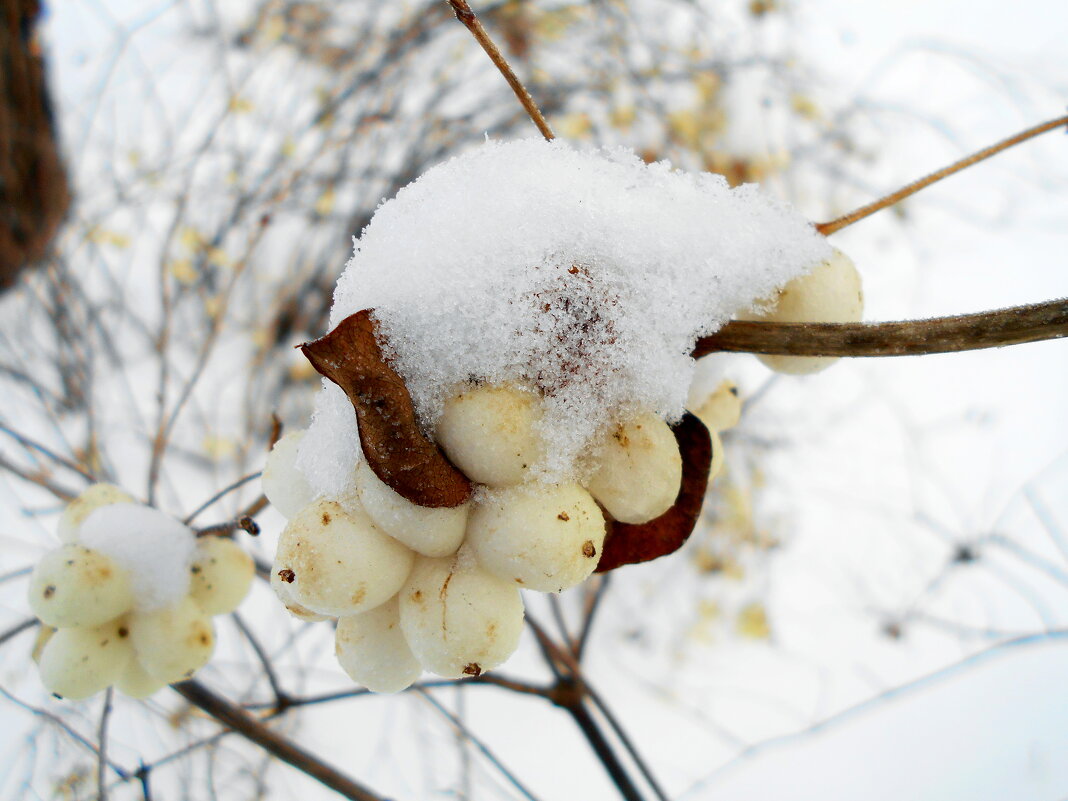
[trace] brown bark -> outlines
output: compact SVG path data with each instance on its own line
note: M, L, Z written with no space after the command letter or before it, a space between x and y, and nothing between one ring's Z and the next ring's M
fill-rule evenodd
M0 15L0 290L10 287L21 270L44 255L66 212L70 199L68 187L56 140L56 134L46 82L45 65L35 35L39 0L5 0Z

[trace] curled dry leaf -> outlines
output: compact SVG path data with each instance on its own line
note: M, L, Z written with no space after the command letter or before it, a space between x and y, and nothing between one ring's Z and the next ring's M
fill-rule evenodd
M712 458L712 441L708 430L697 417L687 412L673 429L682 457L682 479L679 493L672 507L659 517L642 524L627 524L609 520L601 557L595 572L603 573L625 565L649 561L672 553L682 546L692 532L699 517L708 483Z
M405 499L424 507L453 507L464 503L471 495L471 483L423 433L419 425L411 398L403 379L387 362L376 339L376 325L369 310L363 310L346 318L324 337L301 346L302 351L317 371L340 387L353 404L358 421L362 450L375 475Z

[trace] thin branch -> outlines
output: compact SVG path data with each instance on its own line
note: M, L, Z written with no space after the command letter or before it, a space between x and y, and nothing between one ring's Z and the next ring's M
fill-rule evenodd
M658 782L649 766L614 713L601 696L589 683L584 682L583 686L586 694L601 713L628 753L656 796L661 801L668 801L668 796Z
M913 182L893 193L829 222L817 224L816 229L825 236L832 234L876 212L893 205L923 189L949 176L1021 143L1045 133L1068 125L1068 115L1035 126L966 157L917 181Z
M611 576L610 572L598 576L599 580L595 588L589 593L585 606L582 626L575 651L576 659L581 660L592 630L596 614L609 587Z
M77 463L57 453L46 446L0 423L0 431L14 439L24 447L38 452L60 465L78 474L92 484L100 479Z
M270 658L254 634L237 612L233 612L230 617L249 643L263 667L264 673L275 697L274 711L279 713L284 711L290 704L290 697L282 688L277 676Z
M477 677L466 677L462 679L447 679L426 681L414 685L401 692L407 692L444 687L454 686L458 684L471 685L484 685L493 686L521 694L533 695L545 699L550 698L550 688L532 684L495 674L488 673ZM289 698L286 706L287 710L296 707L316 705L371 695L371 691L361 687L354 689L300 698ZM244 710L256 710L273 708L275 702L254 702L241 705Z
M60 728L73 740L94 754L97 758L101 760L119 777L125 780L129 778L130 774L120 766L105 757L97 746L77 731L61 718L45 709L31 705L15 696L0 685L0 696L2 696L20 708L54 724Z
M549 142L556 137L530 94L511 68L507 61L488 34L466 0L448 0L457 18L471 33L509 84L521 104L544 138Z
M801 729L749 744L729 760L692 785L679 797L713 797L714 793L710 788L714 783L746 761L761 753L798 743L819 733L832 730L877 708L884 707L891 700L911 696L919 691L926 690L1009 651L1037 644L1068 639L1068 628L1022 635L989 646L947 666L934 670L905 683L894 686Z
M142 762L138 770L134 775L138 780L141 786L142 796L142 801L152 801L152 797L150 783L150 768Z
M1046 302L972 314L928 319L877 323L783 323L732 321L712 335L698 340L693 351L695 358L721 351L810 356L838 356L863 357L917 355L974 350L1068 337L1068 299L1058 299Z
M32 473L22 468L0 455L0 469L4 469L27 482L35 484L49 492L59 500L68 503L78 497L76 493L59 485L42 475Z
M213 692L195 680L176 683L171 687L192 704L205 712L222 724L238 732L248 740L258 745L266 751L352 801L384 801L381 797L261 723L237 706Z
M585 701L589 691L576 658L572 652L561 647L551 639L541 626L527 614L527 622L534 633L546 663L554 673L556 680L548 695L548 700L569 713L582 732L588 743L623 797L627 801L641 801L642 797L597 723L586 708ZM640 757L637 761L640 769L645 769ZM629 740L623 743L630 750ZM654 789L659 790L653 781Z
M208 499L187 516L183 521L185 525L190 525L195 518L208 508L231 492L235 491L241 487L262 476L262 471L257 471L241 478L220 490Z
M258 498L243 510L232 520L216 524L197 530L197 536L228 536L239 530L243 530L252 536L257 536L260 532L259 525L254 521L254 517L268 505L267 497L261 494Z
M105 772L107 761L106 757L108 737L108 726L113 704L114 687L108 687L104 694L104 700L98 733L98 749L99 747L97 774L97 801L106 801L107 795Z
M16 625L0 634L0 647L23 632L35 628L40 624L38 618L29 618Z
M570 633L564 616L561 602L558 595L554 593L549 593L548 600L553 618L562 639L567 648L572 654L577 656L577 643Z
M6 583L7 581L26 576L32 573L35 567L31 565L22 568L16 569L0 575L0 584Z
M198 507L185 518L183 522L188 525L204 511L225 496L252 481L263 476L261 471L257 471L241 478L216 493ZM236 528L247 528L241 525L242 518L253 517L266 506L268 502L265 496L261 495L231 522L236 524ZM272 425L267 446L268 454L280 438L283 426L281 421L276 415L272 413ZM200 533L208 532L207 528ZM209 533L219 533L214 530Z
M572 705L564 705L563 708L571 715L618 789L622 797L628 801L644 801L642 797L628 775L599 727L584 705L580 702Z
M546 663L552 672L558 684L566 678L561 668L567 666L561 659L562 654L545 630L537 622L528 611L525 617L525 621L533 633L539 648Z
M445 717L458 732L468 739L501 774L511 784L525 797L531 801L538 801L537 797L513 774L487 746L468 729L464 723L447 709L422 687L415 687L416 692L433 706L441 715Z

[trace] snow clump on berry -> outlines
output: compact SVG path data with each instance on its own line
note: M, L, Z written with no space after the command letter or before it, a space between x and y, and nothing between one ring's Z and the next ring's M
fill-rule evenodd
M647 165L627 149L577 150L561 142L520 141L487 144L433 168L380 207L363 233L336 290L330 326L361 310L373 309L387 352L411 393L421 422L431 431L457 387L472 380L492 384L515 382L536 387L544 395L544 415L539 424L546 445L543 463L534 467L545 481L574 479L576 457L612 422L649 411L672 423L681 417L696 363L690 356L693 343L830 256L831 248L805 218L751 184L732 189L720 175L680 173L665 162ZM298 462L316 490L331 496L341 488L322 486L333 470L316 468L312 444L350 435L334 427L338 415L320 405Z

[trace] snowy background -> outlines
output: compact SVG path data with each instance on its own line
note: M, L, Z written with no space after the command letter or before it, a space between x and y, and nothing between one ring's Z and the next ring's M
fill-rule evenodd
M671 799L1068 799L1068 350L1058 341L996 351L842 363L810 379L774 378L751 357L724 357L703 369L737 380L747 401L741 425L725 437L728 471L709 497L706 523L680 555L614 575L588 646L584 673L616 713ZM273 412L290 428L304 427L317 383L290 346L321 332L333 283L374 206L436 161L483 140L533 135L514 100L444 4L68 1L53 3L43 33L78 204L49 269L0 302L2 456L22 471L77 491L80 477L12 437L14 431L183 518L219 490L260 467ZM486 24L520 54L517 65L563 139L625 146L688 168L737 168L817 221L832 217L1013 132L1062 113L1068 98L1068 10L1060 3L1028 1L996 14L965 2L794 2L755 18L747 3L504 3ZM1053 132L834 236L864 276L868 319L898 319L968 312L1068 295L1068 146ZM615 791L570 720L542 700L487 687L444 688L392 698L360 697L293 710L276 725L308 748L390 798L522 798L479 742L538 798L615 798ZM144 704L116 699L107 754L123 770L166 759L151 775L155 798L331 797L329 792L228 737L166 690ZM0 650L2 798L95 797L96 757L70 733L96 741L101 705L53 702L28 667L32 635L21 635ZM288 620L267 587L257 585L241 611L289 692L302 697L352 688L333 660L330 629ZM56 500L7 470L0 478L2 631L26 618L24 568L55 543ZM253 704L271 699L271 685L237 626L221 623L217 656L201 678L230 698ZM531 637L501 675L548 679ZM227 496L195 522L226 520L258 495L254 482ZM282 518L265 511L260 539L240 541L268 561ZM141 797L140 785L108 773L113 797ZM528 599L531 615L552 631L552 612L542 597ZM583 597L577 590L560 599L566 621L577 621ZM462 735L428 697L462 720Z

